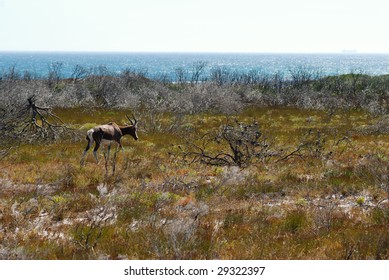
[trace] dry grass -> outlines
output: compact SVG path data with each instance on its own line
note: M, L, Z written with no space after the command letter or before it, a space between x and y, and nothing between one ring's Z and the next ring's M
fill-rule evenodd
M25 144L12 148L0 162L0 259L389 259L389 235L387 230L389 223L389 135L384 131L376 131L380 121L362 111L340 112L329 115L323 111L286 108L249 108L236 117L243 122L258 121L262 133L277 154L265 161L257 162L245 168L234 166L211 166L196 162L188 165L182 161L176 149L186 141L217 129L227 121L222 115L201 114L184 116L171 133L163 133L173 117L167 114L160 117L166 125L156 130L139 131L140 141L136 142L128 138L124 139L125 150L119 152L115 162L111 161L105 167L103 155L99 164L95 164L91 152L87 158L85 167L78 164L84 147L83 132L95 124L112 121L125 122L125 112L96 110L87 113L81 109L59 109L55 112L67 123L80 130L80 140L67 139L54 143ZM284 157L305 141L313 142L299 151L300 156Z

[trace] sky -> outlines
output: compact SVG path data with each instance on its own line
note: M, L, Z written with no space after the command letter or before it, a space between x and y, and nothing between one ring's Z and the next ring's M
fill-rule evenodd
M346 50L355 50L362 53L389 53L389 0L222 0L32 0L0 0L0 51L72 51L137 52L241 52L334 53Z

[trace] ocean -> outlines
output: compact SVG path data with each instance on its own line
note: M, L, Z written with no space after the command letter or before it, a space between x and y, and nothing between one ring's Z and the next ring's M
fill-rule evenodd
M323 76L353 73L360 73L372 75L380 75L389 74L389 54L366 54L350 53L328 54L287 54L265 53L252 54L246 53L84 53L70 52L66 53L54 52L0 52L0 76L13 69L22 76L27 70L32 77L41 78L47 77L49 71L55 68L62 78L70 78L78 65L89 71L103 71L110 74L119 74L126 69L132 71L139 72L150 78L156 78L165 77L173 82L177 77L177 68L190 74L196 64L201 63L205 65L203 77L207 77L212 70L218 68L239 73L247 73L251 71L256 71L268 75L281 74L287 77L295 69L301 69L316 72Z

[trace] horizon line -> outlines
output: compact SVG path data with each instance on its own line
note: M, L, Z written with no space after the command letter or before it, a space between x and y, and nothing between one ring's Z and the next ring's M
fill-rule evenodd
M115 53L119 53L126 54L124 53L132 54L130 53L139 54L307 54L305 55L314 54L339 54L348 55L371 54L369 55L378 54L389 54L389 52L374 52L352 51L348 51L342 50L334 52L335 51L319 51L315 52L309 51L304 52L304 51L255 51L141 51L109 50L1 50L0 48L0 53L105 53L110 54Z

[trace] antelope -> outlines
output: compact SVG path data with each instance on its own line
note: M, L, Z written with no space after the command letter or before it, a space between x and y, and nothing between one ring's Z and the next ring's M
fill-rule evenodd
M107 157L108 158L112 142L116 142L121 150L123 147L121 141L121 137L125 135L131 135L135 140L139 140L137 133L137 120L133 114L134 122L126 115L127 119L130 121L131 125L126 124L122 126L117 125L114 121L107 124L97 126L87 131L86 139L88 142L81 159L81 163L82 165L85 156L88 151L93 143L95 141L95 146L93 152L97 164L98 162L97 152L101 144L108 146Z

